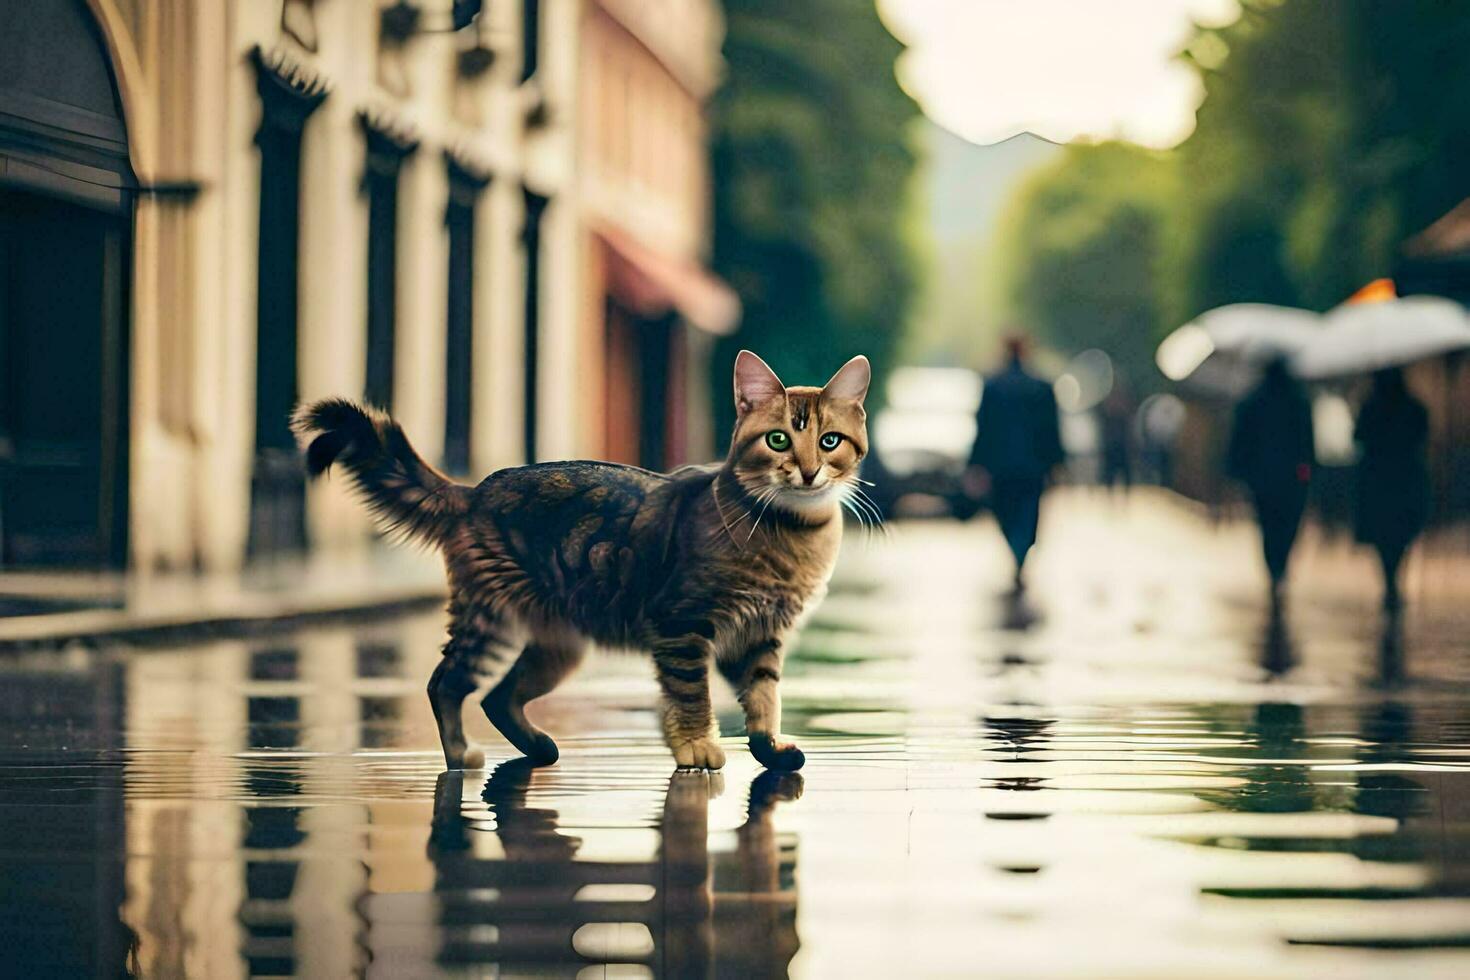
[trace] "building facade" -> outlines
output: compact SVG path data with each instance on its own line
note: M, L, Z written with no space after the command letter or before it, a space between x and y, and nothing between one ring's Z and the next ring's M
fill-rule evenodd
M435 0L0 0L0 373L0 567L45 565L228 570L255 558L364 547L373 533L337 480L306 488L286 420L294 402L339 393L390 407L426 458L466 477L528 460L600 454L606 448L603 386L579 383L608 373L603 347L587 344L591 237L604 227L604 210L584 207L587 126L588 42L610 13L595 0L491 0L472 23L456 30L452 15L477 5ZM703 187L675 191L688 215L645 225L653 209L629 211L641 234L680 256L699 256L707 230ZM677 50L709 80L716 76L718 34L705 6L701 32ZM699 159L679 179L706 180L697 104L678 149ZM626 124L665 114L663 103L626 102ZM669 429L699 429L681 416Z
M706 461L714 450L709 421L708 360L714 337L735 329L741 307L734 293L705 267L712 236L710 175L704 105L719 81L722 22L717 4L687 0L596 0L583 8L578 106L578 195L582 210L583 388L593 409L585 414L582 438L604 458L660 470L684 463Z

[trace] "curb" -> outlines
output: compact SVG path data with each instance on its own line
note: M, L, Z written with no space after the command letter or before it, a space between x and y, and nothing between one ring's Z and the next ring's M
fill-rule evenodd
M122 610L96 610L21 617L0 621L0 655L56 650L75 644L99 647L114 644L143 644L162 647L176 646L214 639L271 635L311 625L374 620L443 605L446 593L440 588L385 597L290 608L280 607L252 612L130 614Z

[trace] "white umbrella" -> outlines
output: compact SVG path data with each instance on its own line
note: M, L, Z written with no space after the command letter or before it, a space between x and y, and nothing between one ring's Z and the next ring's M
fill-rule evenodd
M1241 395L1256 379L1261 365L1277 357L1292 356L1322 332L1322 315L1309 311L1266 304L1244 303L1224 306L1209 311L1171 333L1160 345L1156 353L1156 362L1166 377L1201 391L1229 396Z
M1470 347L1470 316L1460 304L1442 297L1414 296L1389 301L1341 306L1326 316L1326 328L1297 352L1292 361L1293 372L1304 379L1317 380L1367 373L1384 368L1399 366Z

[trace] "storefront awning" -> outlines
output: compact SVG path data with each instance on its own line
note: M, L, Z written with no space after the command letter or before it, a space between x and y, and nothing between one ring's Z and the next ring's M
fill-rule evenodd
M640 316L655 318L677 313L694 327L712 334L725 335L735 330L741 311L739 299L728 285L699 264L655 250L620 229L604 226L596 232L606 251L609 291L618 302Z

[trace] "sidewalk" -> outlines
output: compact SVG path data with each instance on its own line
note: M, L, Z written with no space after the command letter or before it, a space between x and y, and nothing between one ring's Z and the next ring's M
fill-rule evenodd
M1396 625L1382 616L1380 572L1371 551L1343 535L1304 526L1295 551L1281 620L1272 621L1258 530L1244 514L1217 521L1204 507L1159 488L1141 487L1124 499L1090 488L1068 487L1050 491L1043 504L1039 544L1027 566L1028 593L1019 601L1007 601L1012 563L994 521L986 514L967 524L920 521L896 524L887 540L850 535L834 579L834 591L813 620L894 633L893 641L918 649L929 643L953 645L955 636L970 637L978 649L1022 647L1067 651L1067 660L1113 678L1122 664L1136 661L1139 671L1127 698L1157 695L1161 680L1186 678L1201 686L1188 697L1203 700L1230 671L1253 684L1265 676L1314 688L1379 684L1390 669L1416 683L1464 689L1470 682L1470 659L1463 644L1470 622L1470 546L1451 532L1421 540L1407 560L1404 578L1406 606ZM843 585L869 590L858 602L838 599Z
M242 634L289 628L305 621L360 615L378 616L441 604L445 595L444 573L437 556L407 548L382 548L355 555L273 564L230 574L103 574L55 572L0 572L0 609L13 614L0 616L0 653L61 647L74 642L114 641L168 643L217 634Z

